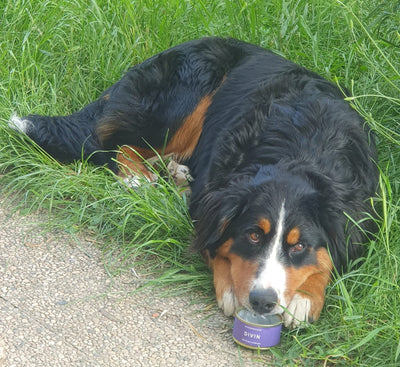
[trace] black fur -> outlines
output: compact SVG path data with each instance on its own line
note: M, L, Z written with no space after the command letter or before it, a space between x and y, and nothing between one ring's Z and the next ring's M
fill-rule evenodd
M240 199L247 200L254 191L268 192L270 197L263 202L273 207L275 201L292 198L297 193L304 198L298 208L313 206L313 212L320 231L325 231L328 241L328 246L336 266L341 268L349 258L353 259L361 255L359 244L366 242L364 233L371 233L375 228L374 221L367 220L360 224L360 230L348 223L348 215L356 222L373 214L368 198L374 196L377 188L378 177L375 148L371 134L361 117L344 101L341 93L334 85L299 67L295 71L292 66L269 81L269 74L263 81L259 71L269 70L269 66L258 58L258 63L250 68L258 71L258 85L249 96L240 100L240 114L235 109L235 100L223 95L223 89L237 90L237 86L230 86L229 77L221 89L221 105L225 105L223 121L229 121L228 126L214 138L214 126L220 122L219 113L212 108L219 102L217 95L209 111L208 123L203 130L204 134L193 160L202 167L208 166L195 176L191 214L196 220L197 238L194 243L195 249L206 249L217 235L209 236L211 227L218 233L215 218L235 217L242 204ZM225 208L227 200L237 201L237 207ZM271 181L276 187L270 187Z
M194 178L190 208L196 232L192 247L196 251L206 251L212 259L221 245L229 238L242 239L234 242L232 251L244 258L254 260L264 251L262 246L252 247L245 238L246 233L254 230L254 224L261 215L269 218L274 226L283 202L287 213L287 227L301 226L302 241L312 248L327 247L337 268L342 268L348 260L360 256L361 245L374 229L373 212L369 200L376 192L378 181L377 159L372 135L362 118L345 101L339 88L310 71L259 47L231 39L206 38L182 44L153 57L130 70L122 79L105 91L99 99L71 116L54 118L35 116L25 117L32 122L26 133L46 150L62 161L90 157L98 164L110 163L112 155L97 150L113 150L125 144L146 148L148 144L157 148L168 142L204 96L212 94L212 102L207 111L201 135L192 156L186 161ZM312 251L295 256L284 243L283 263L297 267L315 262ZM273 230L262 238L266 247L269 238L275 234Z

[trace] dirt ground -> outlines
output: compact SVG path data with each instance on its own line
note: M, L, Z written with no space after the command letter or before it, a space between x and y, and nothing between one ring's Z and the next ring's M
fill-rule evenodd
M234 342L231 335L233 319L223 316L221 312L205 313L203 304L192 305L187 297L161 298L155 289L131 293L137 286L135 275L130 273L110 278L101 260L101 253L92 243L74 240L67 235L55 232L42 235L34 223L40 221L40 217L12 215L0 202L0 366L18 367L27 366L192 366L200 367L227 366L259 366L269 364L267 355L240 348Z

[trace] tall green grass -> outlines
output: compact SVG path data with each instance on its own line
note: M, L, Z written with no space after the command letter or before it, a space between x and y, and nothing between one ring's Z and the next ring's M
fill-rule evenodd
M320 320L306 330L285 331L281 345L263 353L275 356L275 365L296 365L397 366L400 362L400 292L398 279L400 256L399 199L400 123L400 7L398 2L379 1L297 0L235 0L131 0L112 1L102 0L66 0L34 2L26 0L17 0L0 3L0 188L13 206L27 212L39 211L48 216L47 227L87 236L101 243L107 268L112 272L139 266L153 283L179 285L179 291L212 295L211 277L198 257L191 258L186 252L191 236L192 226L186 210L186 204L175 187L162 178L156 188L148 185L134 191L122 187L106 169L92 166L83 161L68 165L59 164L26 139L8 128L7 121L11 113L69 114L96 98L104 89L120 78L129 67L162 50L184 41L208 35L232 36L261 45L316 71L353 91L350 101L376 132L380 157L381 189L376 205L382 207L379 224L381 229L375 241L366 245L366 255L361 265L334 281L327 291L327 302Z

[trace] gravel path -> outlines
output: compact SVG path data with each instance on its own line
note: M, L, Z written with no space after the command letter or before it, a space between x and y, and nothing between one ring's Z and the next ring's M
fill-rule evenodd
M101 253L90 243L78 243L64 234L52 233L41 235L33 223L41 219L33 217L7 216L8 212L0 204L0 367L45 366L192 366L200 367L227 366L259 366L268 364L268 356L236 347L231 336L232 320L219 313L207 314L200 305L191 305L188 298L162 298L157 296L156 291L142 291L131 294L135 287L134 276L127 274L113 278L108 276L101 261Z

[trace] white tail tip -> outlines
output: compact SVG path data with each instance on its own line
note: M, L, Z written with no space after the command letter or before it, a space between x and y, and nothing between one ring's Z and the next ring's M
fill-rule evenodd
M30 120L18 117L16 114L13 114L10 119L8 124L12 129L25 133L26 135L28 131L31 126L33 126L32 122Z

